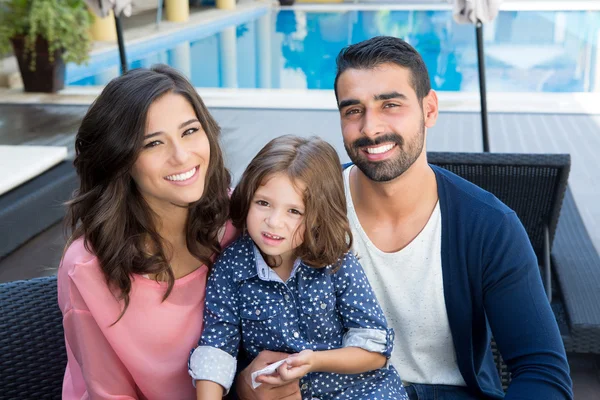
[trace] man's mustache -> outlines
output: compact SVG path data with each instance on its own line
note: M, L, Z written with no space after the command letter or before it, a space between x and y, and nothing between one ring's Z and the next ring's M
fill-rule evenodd
M352 147L357 150L361 148L361 147L376 146L383 143L394 143L401 147L403 146L404 142L403 138L399 135L395 134L385 134L372 139L367 137L363 137L358 139L352 143Z

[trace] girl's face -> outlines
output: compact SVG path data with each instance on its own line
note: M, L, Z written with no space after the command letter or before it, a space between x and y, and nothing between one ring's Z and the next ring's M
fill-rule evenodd
M210 154L210 146L207 135L200 123L191 104L182 95L167 93L155 101L148 110L143 148L131 171L131 175L143 197L155 212L167 212L173 209L173 205L185 206L202 198Z
M266 177L255 193L247 215L246 224L249 235L264 254L271 256L280 256L284 264L293 261L293 251L303 243L304 233L305 228L303 223L305 208L302 194L306 187L302 182L297 182L298 187L294 186L288 177L283 172Z

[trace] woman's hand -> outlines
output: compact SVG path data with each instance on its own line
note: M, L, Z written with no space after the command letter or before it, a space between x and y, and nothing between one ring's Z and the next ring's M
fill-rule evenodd
M301 400L301 396L298 379L293 379L287 382L282 382L277 385L268 384L266 381L267 376L259 376L255 381L264 383L255 389L252 388L251 379L251 375L253 371L257 371L264 368L268 365L286 358L290 355L286 353L273 352L265 350L258 355L247 368L242 371L238 376L236 380L236 387L237 395L240 400Z
M272 385L283 385L289 382L298 380L310 372L314 370L315 362L315 353L311 350L303 350L302 352L295 354L289 355L284 364L282 364L274 374L261 376L260 382L263 382Z

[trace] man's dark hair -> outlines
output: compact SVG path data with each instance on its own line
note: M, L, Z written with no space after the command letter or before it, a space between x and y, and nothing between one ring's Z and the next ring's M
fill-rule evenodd
M411 84L416 93L419 103L428 94L431 88L428 72L425 64L420 54L409 44L403 40L395 37L387 36L377 36L370 39L354 44L347 46L341 50L336 59L337 71L334 86L336 101L338 98L337 85L340 75L348 69L372 69L383 64L392 63L409 70L411 74Z

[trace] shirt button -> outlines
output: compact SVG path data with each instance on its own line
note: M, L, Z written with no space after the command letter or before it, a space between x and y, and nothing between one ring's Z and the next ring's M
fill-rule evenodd
M320 307L322 308L320 309L324 309L323 310L327 308L327 307L326 303L321 303Z
M287 302L288 301L290 300L290 296L287 294L285 294L284 298Z
M309 384L305 383L301 386L301 390L306 390L308 389L308 385Z
M298 339L300 335L299 334L296 330L294 333L293 331L293 337L297 339Z
M258 308L255 312L255 313L257 316L261 314L261 312Z

